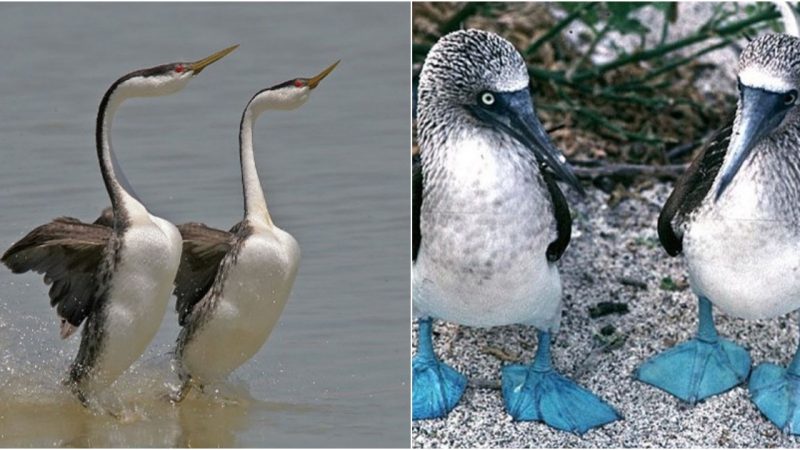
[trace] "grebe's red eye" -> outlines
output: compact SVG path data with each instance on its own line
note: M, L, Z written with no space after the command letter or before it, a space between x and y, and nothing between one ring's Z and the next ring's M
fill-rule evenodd
M182 73L184 70L184 66L181 64L180 64L175 67L175 71L178 73Z
M298 79L294 81L294 86L297 87L302 87L304 86L304 82L301 80Z

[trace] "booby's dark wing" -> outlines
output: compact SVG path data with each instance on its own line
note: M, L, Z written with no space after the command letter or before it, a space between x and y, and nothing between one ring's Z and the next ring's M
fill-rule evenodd
M554 262L558 260L566 249L570 241L571 235L571 228L572 222L568 204L556 181L555 175L548 170L543 169L541 172L551 197L554 215L556 220L557 237L554 241L550 243L546 251L546 257L550 262Z
M52 284L49 293L51 306L56 307L58 315L75 327L79 326L92 309L95 301L101 293L98 284L97 273L104 256L104 251L112 234L112 228L104 225L84 223L77 219L68 217L62 217L36 228L10 247L2 256L1 261L15 273L23 273L32 270L45 275L44 280L46 284Z
M661 244L670 256L675 256L681 253L683 236L682 225L691 213L700 206L703 200L708 194L723 162L731 138L732 124L715 133L709 140L681 177L677 181L673 191L661 211L658 221L658 233Z
M421 236L420 225L420 217L423 189L423 179L420 155L412 155L412 261L416 260L417 255L419 248Z
M176 310L179 315L179 324L184 325L194 306L203 298L213 285L223 257L231 250L235 236L232 232L228 232L209 227L200 223L188 223L177 226L182 236L183 242L183 249L181 261L175 281L174 293L177 297Z

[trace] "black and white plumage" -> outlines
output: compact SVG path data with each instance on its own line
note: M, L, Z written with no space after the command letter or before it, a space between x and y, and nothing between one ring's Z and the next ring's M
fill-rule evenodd
M103 97L98 110L96 136L97 153L103 179L112 204L92 225L73 218L63 217L36 228L6 251L1 260L15 273L35 271L45 275L44 282L51 285L50 298L61 320L61 336L66 339L83 323L80 350L70 369L68 381L73 390L85 404L88 396L108 386L141 355L155 334L162 320L181 254L181 239L177 228L167 221L151 214L134 194L117 163L112 150L109 136L112 119L118 107L128 98L167 95L181 90L191 78L206 67L234 50L235 45L196 62L168 64L129 73L112 84Z
M414 170L414 256L413 283L415 316L430 316L472 326L493 326L519 323L530 324L547 331L558 329L561 304L561 284L555 263L569 243L571 224L568 206L554 179L560 178L580 187L559 151L553 147L535 116L519 117L533 111L526 65L517 51L508 42L493 34L477 30L451 33L437 43L424 64L419 86L418 128L420 156ZM523 123L539 124L537 131Z
M666 250L672 255L683 252L687 260L692 288L699 296L707 298L727 313L744 318L767 318L784 314L800 307L800 278L792 275L800 271L800 165L800 110L797 105L800 82L800 39L782 34L770 34L754 39L740 55L738 71L740 95L735 121L716 135L698 156L678 183L663 209L659 221L659 236Z
M178 226L183 238L183 256L175 283L176 305L182 329L177 342L175 358L182 385L174 400L182 400L192 385L218 381L252 357L263 345L277 322L291 291L300 260L300 249L294 238L274 224L268 210L255 165L252 139L255 120L265 110L291 110L300 107L307 101L311 91L336 67L338 61L315 77L294 79L260 91L247 104L240 123L240 154L245 211L244 218L227 233L195 222Z

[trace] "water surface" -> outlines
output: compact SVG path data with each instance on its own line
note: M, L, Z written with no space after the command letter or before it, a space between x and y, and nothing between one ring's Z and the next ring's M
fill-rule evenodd
M0 267L0 446L407 446L409 441L408 283L409 4L0 4L0 246L3 250L34 227L62 214L92 221L108 203L95 156L94 126L97 104L110 83L131 70L181 60L193 60L238 42L242 47L195 78L183 92L167 97L130 100L118 111L112 134L116 155L137 193L152 212L177 223L197 220L225 230L242 218L237 132L242 109L254 92L288 79L313 76L338 58L343 61L298 111L264 113L255 128L256 161L274 221L297 238L303 255L294 290L280 321L265 347L212 395L191 398L176 408L159 399L167 382L174 382L167 356L178 333L177 318L171 307L147 353L110 390L105 401L119 418L87 412L60 388L59 381L77 350L78 339L59 340L57 317L48 304L47 289L37 274L15 275Z

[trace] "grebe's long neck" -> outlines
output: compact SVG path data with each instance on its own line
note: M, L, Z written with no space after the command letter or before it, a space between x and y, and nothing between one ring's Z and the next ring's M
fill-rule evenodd
M252 222L263 223L271 227L272 221L267 208L267 204L258 175L255 162L253 146L253 128L257 114L253 110L249 103L243 114L240 126L240 157L244 198L245 218Z
M146 209L138 199L120 166L111 146L110 131L113 119L117 109L126 98L119 88L121 82L117 82L107 91L102 100L98 112L96 130L96 144L101 173L112 204L115 220L115 227L120 225L134 217L148 214Z

